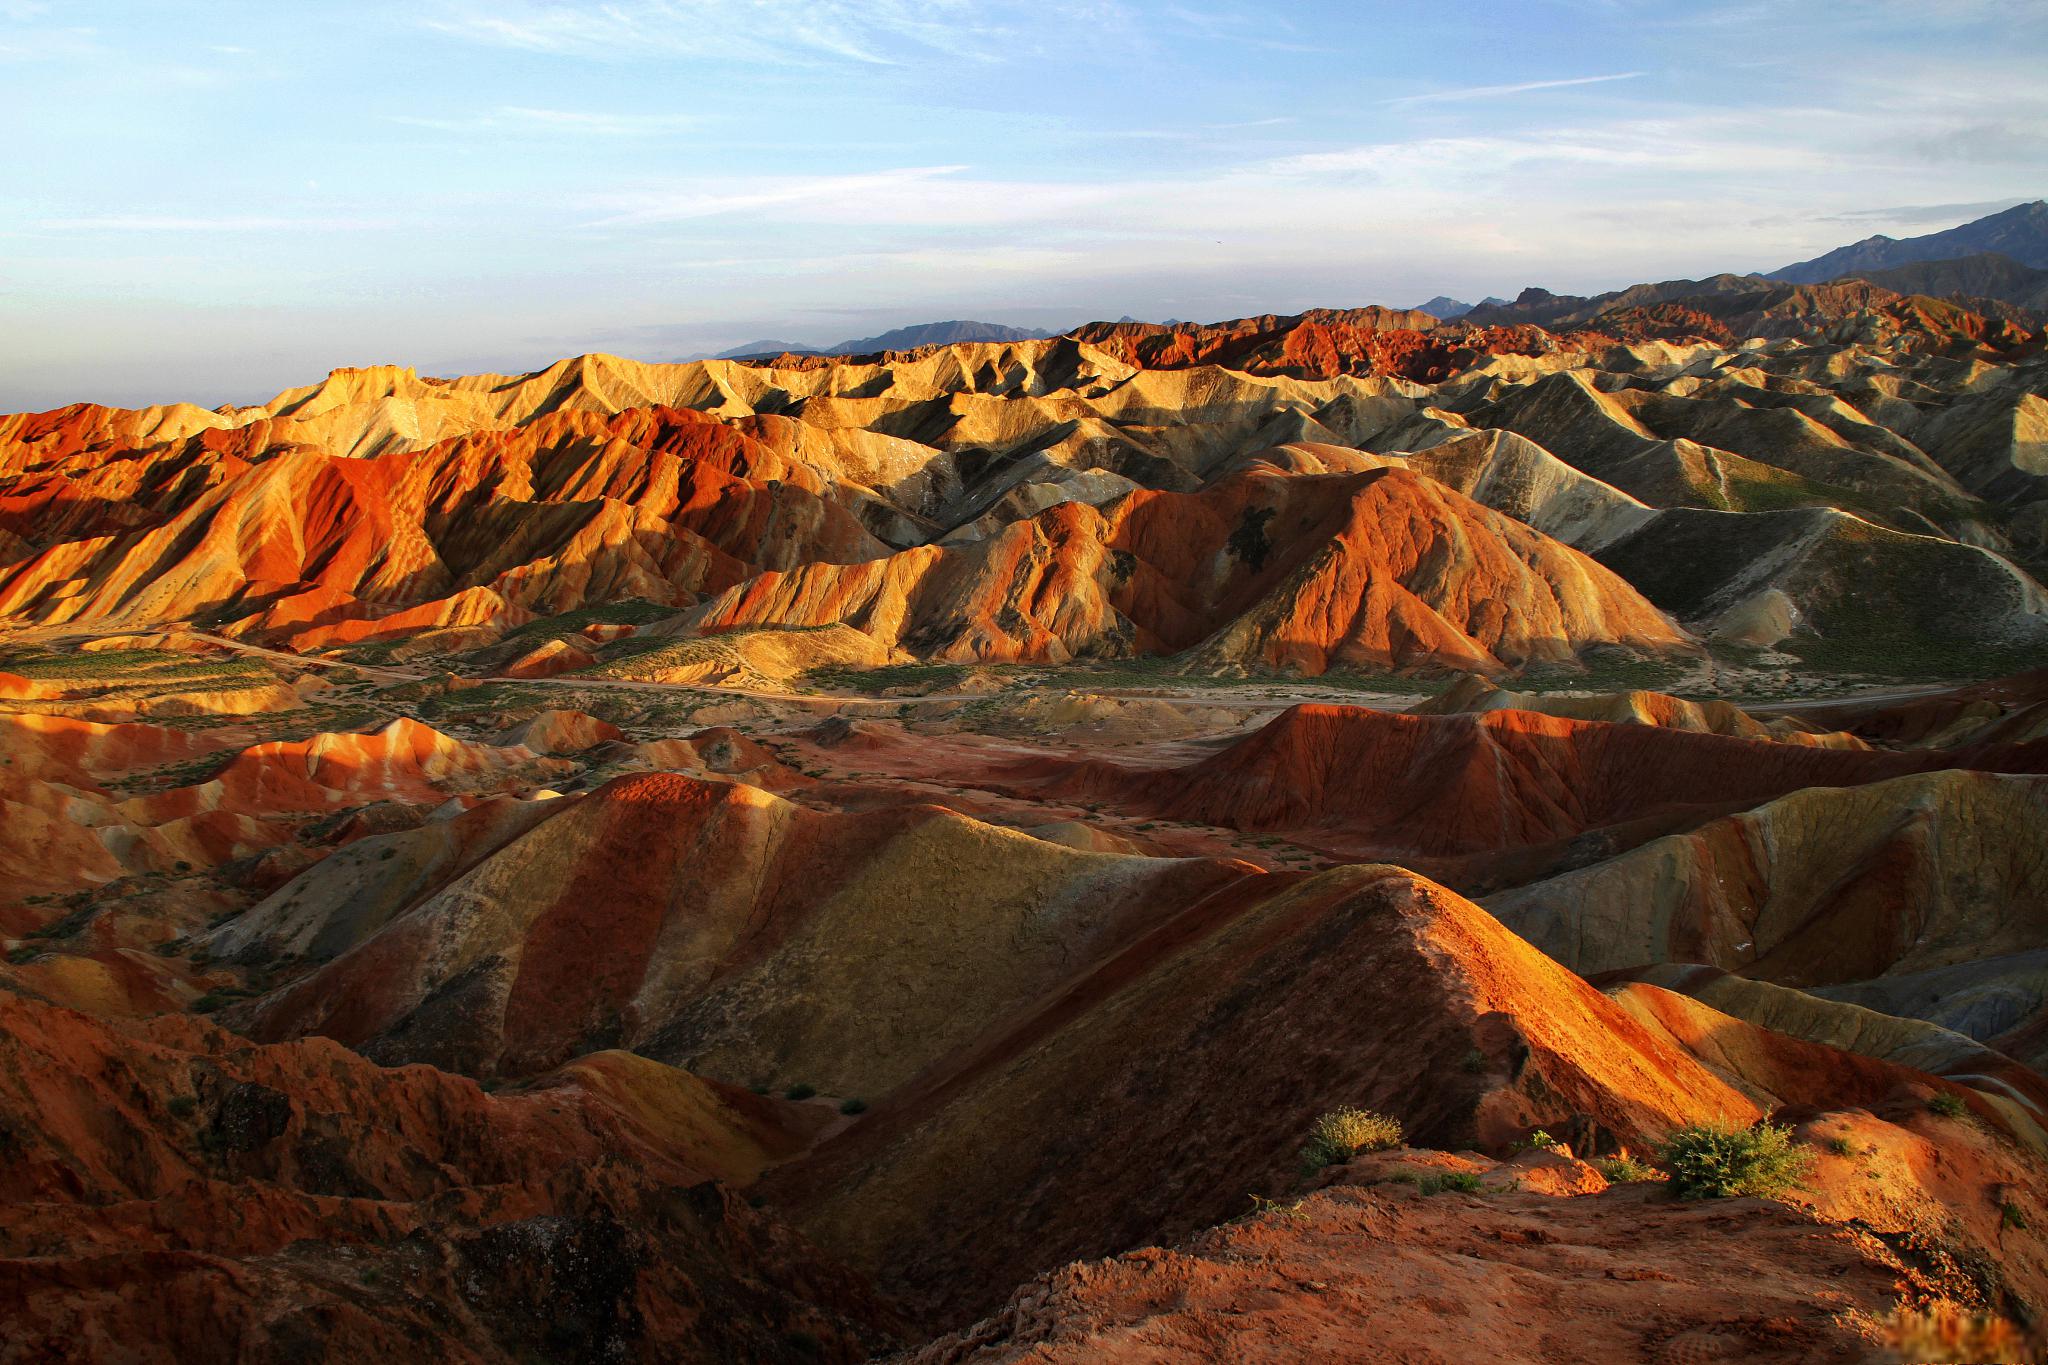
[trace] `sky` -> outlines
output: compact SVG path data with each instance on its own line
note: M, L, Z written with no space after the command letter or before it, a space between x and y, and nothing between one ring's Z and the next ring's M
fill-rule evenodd
M764 338L825 344L911 322L967 318L1054 329L1124 315L1199 319L1547 289L1586 294L1642 281L1775 268L1874 233L1913 236L2048 194L2048 1L2029 0L1496 0L1483 4L1391 0L262 0L0 0L0 411L71 403L254 402L348 364L401 363L428 373L520 372L593 349L664 361Z

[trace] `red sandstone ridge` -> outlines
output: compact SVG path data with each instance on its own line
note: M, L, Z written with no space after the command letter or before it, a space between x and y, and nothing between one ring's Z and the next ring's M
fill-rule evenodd
M1180 1244L1070 1265L1029 1282L997 1313L906 1356L911 1365L1103 1365L1306 1360L1398 1360L1407 1365L1546 1365L1567 1360L1602 1365L1723 1360L1798 1365L1823 1359L1872 1360L1901 1289L1935 1287L1881 1240L1789 1209L1747 1201L1736 1210L1663 1202L1655 1186L1634 1185L1578 1198L1515 1190L1491 1162L1474 1162L1490 1192L1425 1196L1411 1183L1339 1186L1207 1232Z
M1031 1012L938 1064L805 1161L770 1173L765 1188L821 1243L946 1322L988 1311L1031 1268L1179 1236L1244 1210L1247 1194L1282 1198L1294 1188L1298 1140L1315 1112L1348 1102L1397 1116L1423 1144L1501 1148L1538 1126L1589 1153L1642 1144L1684 1123L1719 1117L1742 1124L1783 1105L1877 1105L1905 1124L1929 1121L1919 1096L1959 1089L1908 1068L1786 1040L1715 1050L1740 1027L1723 1016L1691 1038L1645 1025L1461 898L1398 868L1352 867L1318 875L1260 903L1192 905ZM2012 1143L2027 1122L1992 1118L1970 1161L1975 1199L2008 1180L2029 1209L2042 1191L2037 1163ZM1035 1096L1088 1095L1086 1104L1048 1105ZM1970 1235L1984 1245L2000 1233L1980 1219ZM1930 1207L1930 1194L1915 1194L1907 1223ZM2024 1297L2048 1284L2029 1268Z
M822 1359L856 1361L886 1342L887 1317L860 1286L711 1178L746 1179L766 1155L785 1156L809 1139L802 1112L636 1058L607 1053L526 1094L489 1097L470 1082L418 1067L387 1072L326 1041L255 1049L217 1028L174 1017L122 1027L18 997L0 995L0 1117L10 1145L0 1180L0 1320L7 1322L5 1354L17 1359L414 1359L426 1340L438 1356L479 1361L648 1357L708 1361L773 1358L793 1331L810 1334Z
M843 622L914 653L957 660L1062 660L1081 654L1174 653L1197 648L1212 662L1321 671L1339 663L1376 669L1438 663L1496 673L1510 664L1572 661L1578 650L1600 643L1650 651L1690 651L1693 642L1624 583L1587 557L1424 477L1397 468L1341 475L1291 476L1254 468L1195 494L1135 492L1100 510L1069 502L1013 526L982 545L950 550L926 547L862 565L814 565L749 581L706 603L693 619L706 632L751 625L814 626Z
M1512 709L1460 715L1397 714L1356 707L1302 704L1214 756L1178 769L1135 769L1100 760L1074 764L1038 759L1014 769L1011 777L1036 790L1109 797L1135 809L1239 829L1294 831L1357 855L1449 860L1556 844L1599 829L1615 842L1607 851L1804 787L1854 785L1947 768L2005 772L2048 772L2048 741L1945 751L1899 753L1818 748L1643 725L1582 721Z
M229 438L215 432L169 444L141 459L108 463L87 452L52 460L49 440L7 454L33 469L0 482L0 527L43 549L0 563L0 614L49 623L178 620L242 604L263 608L238 628L302 647L406 634L445 626L518 625L531 615L629 595L679 603L765 568L883 553L852 512L829 496L819 473L700 413L657 406L606 417L576 411L543 416L517 431L472 434L415 452L347 459L305 447L268 448L263 425L236 429L234 454L213 448Z

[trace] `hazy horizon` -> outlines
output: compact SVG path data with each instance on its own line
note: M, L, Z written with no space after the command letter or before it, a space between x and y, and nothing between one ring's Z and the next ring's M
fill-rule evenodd
M1506 9L1421 15L1395 4L1044 0L1028 8L979 0L426 0L412 4L0 0L0 104L16 131L0 266L0 410L71 402L257 401L343 365L393 363L436 374L526 370L593 349L659 361L772 337L823 343L915 322L965 317L1045 329L1116 316L1203 318L1547 289L1586 294L1647 280L1772 269L1876 233L1916 236L2039 196L2048 158L2048 97L2037 80L2048 7L2014 0L1719 5L1540 0Z

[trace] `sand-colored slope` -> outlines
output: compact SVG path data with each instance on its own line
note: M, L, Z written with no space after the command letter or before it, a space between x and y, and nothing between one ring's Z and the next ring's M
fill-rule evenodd
M877 1095L1137 931L1166 906L1220 894L1271 894L1276 883L1243 864L1088 855L927 807L841 816L801 809L754 787L662 773L619 779L543 821L310 977L263 1002L251 1023L264 1038L324 1033L381 1057L426 1060L479 1074L535 1072L596 1046L625 1045L745 1083L813 1084L839 1095ZM340 927L306 928L315 941Z
M1374 668L1445 662L1494 672L1509 662L1566 661L1591 644L1617 644L1653 651L1688 650L1688 639L1589 559L1428 479L1392 468L1353 475L1285 478L1252 470L1193 494L1134 493L1101 512L1068 503L1011 528L984 544L955 550L920 549L861 566L814 565L794 573L765 575L708 602L694 619L706 631L761 624L854 625L888 644L937 658L962 660L1063 659L1080 653L1176 652L1199 645L1218 662L1324 670L1335 662Z
M1791 985L1827 985L1944 966L2039 947L2048 922L2048 782L2039 777L1943 770L1852 787L1820 785L1644 846L1611 861L1487 899L1488 908L1529 939L1579 971L1594 973L1665 961L1698 962Z
M1498 1141L1535 1123L1629 1142L1709 1114L1747 1122L1756 1108L1681 1052L1657 1043L1596 991L1542 957L1469 903L1398 868L1353 866L1297 883L1285 894L1227 915L1192 907L971 1051L954 1057L806 1162L770 1175L771 1199L794 1202L804 1226L825 1245L953 1322L986 1308L1024 1274L1059 1261L1187 1232L1243 1210L1246 1193L1278 1194L1294 1183L1295 1144L1314 1114L1348 1101L1398 1116L1423 1143ZM1086 1104L1045 1104L1051 1094L1088 1097Z
M1822 747L1853 749L1870 747L1855 735L1844 732L1815 730L1803 721L1782 717L1767 721L1758 719L1728 701L1712 700L1701 702L1650 691L1581 695L1526 693L1500 687L1477 675L1468 675L1449 688L1411 708L1413 715L1442 715L1517 710L1581 720L1648 725L1755 740L1769 740Z

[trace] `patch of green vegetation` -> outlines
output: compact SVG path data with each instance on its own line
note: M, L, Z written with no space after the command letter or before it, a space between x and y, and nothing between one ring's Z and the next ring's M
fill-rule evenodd
M1552 666L1535 666L1511 685L1517 690L1535 693L1582 691L1601 693L1637 691L1667 691L1688 671L1685 664L1672 660L1637 655L1629 651L1597 646L1580 655L1583 672Z
M791 1101L801 1101L810 1099L818 1093L815 1087L807 1083L798 1083L788 1088L784 1093L784 1098Z
M868 1108L866 1101L856 1096L843 1100L839 1107L839 1112L844 1115L857 1115L865 1112Z
M45 951L42 947L32 944L22 944L8 951L7 960L11 965L23 965L43 955Z
M1469 1172L1448 1172L1422 1177L1418 1186L1422 1194L1429 1196L1449 1191L1469 1193L1482 1193L1487 1191L1479 1174Z
M1765 1122L1744 1130L1712 1121L1675 1130L1658 1149L1658 1156L1668 1170L1674 1193L1682 1198L1716 1198L1740 1195L1775 1197L1800 1182L1811 1165L1811 1153L1795 1144L1790 1128Z
M1627 1155L1620 1155L1597 1159L1593 1164L1610 1184L1638 1183L1662 1179L1662 1174L1656 1168Z
M936 691L958 685L970 672L968 666L956 664L913 663L864 668L839 665L824 665L805 671L802 681L809 686L826 690L878 694L896 688Z
M1855 1153L1854 1145L1846 1138L1838 1135L1828 1139L1825 1144L1826 1148L1832 1155L1842 1158L1852 1158Z
M2023 1209L2016 1203L2007 1200L2001 1206L2001 1227L2013 1230L2026 1230L2029 1225Z
M277 681L277 675L260 663L246 658L211 658L170 650L136 649L89 651L32 651L12 655L5 660L5 669L36 681L75 681L194 690L194 684L205 683L212 690L266 685Z
M78 936L96 915L98 908L90 903L72 911L64 917L29 932L25 937L44 940L67 940Z
M1936 1095L1929 1099L1926 1107L1932 1113L1941 1117L1955 1119L1965 1117L1968 1112L1968 1106L1961 1097L1951 1093L1944 1092Z
M532 621L508 631L498 643L533 640L545 637L578 633L590 625L624 624L637 626L649 624L676 615L680 608L664 606L641 599L626 599L618 601L582 608Z
M1299 1154L1303 1175L1310 1175L1330 1165L1342 1163L1361 1151L1387 1150L1399 1146L1403 1138L1402 1124L1391 1117L1368 1110L1347 1106L1325 1113L1315 1121Z
M192 1012L206 1014L216 1012L240 1000L252 997L256 992L245 988L233 987L220 987L208 991L193 1002L189 1007Z

